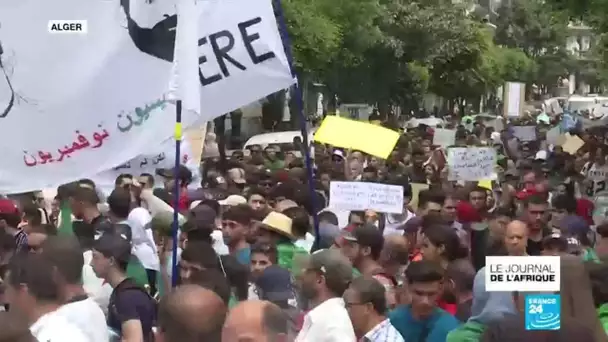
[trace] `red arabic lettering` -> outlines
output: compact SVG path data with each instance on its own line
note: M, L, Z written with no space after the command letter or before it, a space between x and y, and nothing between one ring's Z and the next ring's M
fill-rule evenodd
M24 151L24 162L26 166L31 167L38 165L42 165L55 162L61 162L67 158L71 158L72 153L88 148L98 148L102 146L104 142L110 135L106 129L103 129L101 124L97 126L102 130L93 133L92 137L93 143L90 142L88 138L79 131L75 131L76 139L70 144L58 149L59 157L55 158L50 152L38 151L37 156L30 154L26 151Z

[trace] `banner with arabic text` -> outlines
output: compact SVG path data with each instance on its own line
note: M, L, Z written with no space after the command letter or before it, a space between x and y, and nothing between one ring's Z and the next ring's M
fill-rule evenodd
M144 173L152 174L155 178L155 187L163 187L162 178L155 174L156 169L173 167L175 160L175 139L169 139L156 149L152 150L147 153L136 157L109 170L100 173L91 178L95 183L98 188L102 190L105 194L109 194L113 189L116 178L121 174L130 174L137 177ZM192 147L187 139L182 141L181 148L181 162L191 170L193 175L193 180L192 185L196 187L200 186L200 176L199 165L193 157Z
M176 108L169 100L169 82L172 76L176 26L175 1L117 0L113 1L47 0L23 0L19 1L0 1L0 86L0 147L3 157L0 161L0 193L15 193L51 187L81 178L90 178L99 173L113 168L160 145L173 135ZM201 85L201 117L184 110L183 126L187 127L200 119L209 120L291 85L293 81L284 52L270 0L232 0L228 1L198 1L199 25L199 69L197 77ZM72 21L81 26L54 25L60 21Z

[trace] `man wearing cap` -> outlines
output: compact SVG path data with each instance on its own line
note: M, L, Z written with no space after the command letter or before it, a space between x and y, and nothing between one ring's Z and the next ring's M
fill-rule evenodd
M260 300L266 300L280 307L289 318L290 333L295 335L296 331L296 322L299 316L299 312L293 285L293 277L289 271L277 265L271 265L265 269L255 281L256 291Z
M17 252L23 250L27 250L28 246L26 233L21 229L17 228L21 220L21 218L17 207L13 201L9 199L0 199L0 229L2 229L8 234L14 238Z
M180 212L186 212L189 208L189 203L187 187L192 181L193 176L191 171L184 165L180 165L177 170L171 168L161 169L157 169L156 172L158 175L164 178L164 185L166 190L172 193L175 189L175 182L177 182L180 188L179 193L180 193L179 202L176 204Z
M113 288L108 307L108 325L116 335L121 337L123 341L140 341L149 342L153 341L153 334L152 329L156 320L156 305L145 289L136 284L132 279L127 277L127 265L131 257L131 244L122 236L115 234L104 234L94 243L91 265L96 275L110 284Z
M356 336L342 297L352 280L352 265L338 250L321 250L312 254L302 271L300 279L300 287L303 296L311 302L313 309L305 315L303 326L295 341L300 342L351 342L356 341Z

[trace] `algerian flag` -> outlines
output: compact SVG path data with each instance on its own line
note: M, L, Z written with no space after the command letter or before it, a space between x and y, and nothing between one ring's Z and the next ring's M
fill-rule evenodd
M65 202L61 203L60 210L58 226L58 234L61 236L73 236L74 234L72 226L72 212L70 207L67 201L63 201Z

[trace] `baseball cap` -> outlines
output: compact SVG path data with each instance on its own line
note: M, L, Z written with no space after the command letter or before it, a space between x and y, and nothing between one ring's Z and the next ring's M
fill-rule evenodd
M590 232L590 227L586 221L579 216L575 215L566 215L558 224L558 226L562 232L564 234L578 238L585 236Z
M0 199L0 214L19 214L19 210L15 203L12 200L8 199Z
M113 258L120 262L128 262L131 257L131 245L127 239L121 235L117 234L103 234L100 238L96 240L93 246L93 249L99 252L107 258Z
M244 184L246 183L245 172L242 168L233 168L228 170L228 175L229 177L234 183L239 184Z
M226 198L226 199L218 201L219 204L223 206L235 206L241 204L246 204L247 200L243 196L237 195L231 195Z
M290 271L277 265L273 265L266 268L258 278L255 283L259 292L259 296L261 300L267 300L272 302L279 301L285 301L294 298L294 290L292 284L292 277Z
M345 289L352 280L353 276L352 265L348 259L338 250L334 249L323 249L311 254L307 270L314 270L323 274L326 279L326 283L337 285L343 285Z
M172 179L177 179L183 182L190 183L192 180L192 172L184 165L180 165L177 169L173 168L162 168L156 169L156 174L162 177Z
M362 246L368 247L379 250L382 248L384 240L382 232L375 226L371 224L366 224L357 226L350 232L345 233L343 237L345 241L354 242Z
M548 156L547 151L541 150L536 153L534 160L539 160L546 161Z
M561 252L565 252L571 254L579 254L581 250L581 245L578 239L572 237L568 237L559 233L554 233L547 236L542 240L542 249L553 249Z
M336 239L340 234L341 230L338 226L331 223L325 222L319 222L319 243L322 248L328 248L334 243Z

